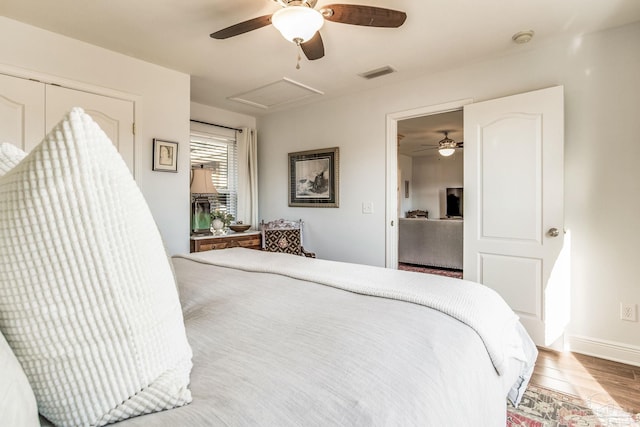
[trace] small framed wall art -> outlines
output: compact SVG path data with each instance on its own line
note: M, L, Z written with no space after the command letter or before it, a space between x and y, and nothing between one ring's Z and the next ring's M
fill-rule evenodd
M289 153L289 206L294 207L339 207L339 147L331 148Z
M153 171L177 172L178 143L154 138L153 141Z

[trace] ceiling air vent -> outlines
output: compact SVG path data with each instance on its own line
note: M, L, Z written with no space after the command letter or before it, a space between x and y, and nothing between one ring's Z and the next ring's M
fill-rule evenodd
M359 74L358 75L366 79L372 79L380 77L391 73L396 72L396 70L390 66L385 66L380 68L372 70Z

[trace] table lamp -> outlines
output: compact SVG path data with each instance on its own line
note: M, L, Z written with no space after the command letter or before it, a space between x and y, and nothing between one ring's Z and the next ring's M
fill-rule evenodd
M210 230L211 224L211 214L210 196L218 193L212 182L212 170L206 168L202 165L198 168L192 169L190 189L191 197L191 229L193 235L208 235L212 234Z

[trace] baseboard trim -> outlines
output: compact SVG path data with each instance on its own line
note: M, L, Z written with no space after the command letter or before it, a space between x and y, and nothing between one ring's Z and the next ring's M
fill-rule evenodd
M597 357L613 361L636 366L640 366L640 347L616 342L595 339L583 336L572 335L568 339L570 351L583 354Z

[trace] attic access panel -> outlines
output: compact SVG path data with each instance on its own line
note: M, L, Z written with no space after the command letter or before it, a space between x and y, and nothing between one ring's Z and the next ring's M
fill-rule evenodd
M324 95L324 92L287 78L283 78L280 80L228 98L230 100L239 102L263 109L267 109L301 100L313 96Z

